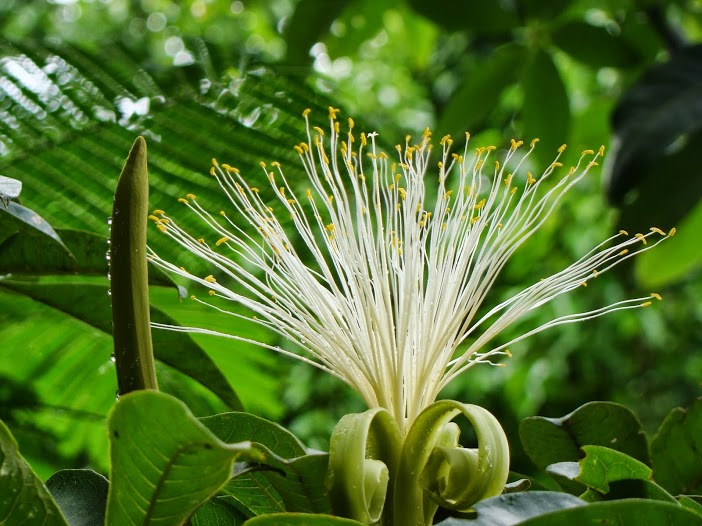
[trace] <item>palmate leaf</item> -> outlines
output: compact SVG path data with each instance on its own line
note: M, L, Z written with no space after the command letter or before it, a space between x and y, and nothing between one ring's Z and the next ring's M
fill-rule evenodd
M178 207L177 198L191 191L202 201L224 209L226 202L209 173L211 156L239 167L248 179L266 181L259 161L280 160L293 181L300 172L298 158L291 146L303 138L302 110L310 106L317 118L326 119L327 103L293 82L265 71L236 72L227 64L214 64L204 43L190 46L197 59L192 66L148 74L142 67L143 56L135 57L118 45L109 45L94 55L72 47L49 48L33 43L0 42L0 174L23 182L21 204L37 212L56 229L79 229L105 237L115 184L126 154L137 135L144 135L149 143L150 196L152 209ZM104 451L104 440L97 440L102 424L99 419L114 401L114 372L109 362L110 339L53 311L37 309L50 322L32 314L37 308L13 294L3 294L6 309L0 317L0 373L31 386L40 399L97 419L89 450L94 455ZM262 357L249 346L200 336L197 340L213 357L226 375L249 410L266 410L271 417L282 410L273 391L276 381L264 372L276 359L267 355ZM77 455L85 438L70 436L72 420L49 414L35 420L43 430L60 433L63 454ZM197 270L198 263L179 253L155 229L149 233L149 244L161 255ZM193 314L172 295L158 304L168 313L171 307L178 312L176 319L196 325L198 318L212 314ZM226 332L240 332L235 321L227 320ZM273 388L262 392L261 385ZM21 351L21 366L16 362Z

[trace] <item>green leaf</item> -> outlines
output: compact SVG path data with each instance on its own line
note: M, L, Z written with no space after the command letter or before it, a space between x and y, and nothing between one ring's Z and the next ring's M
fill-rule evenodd
M28 465L20 455L17 444L6 425L0 421L0 524L12 524L32 526L69 526L56 503L47 490Z
M17 203L10 202L7 207L0 207L0 229L3 233L12 232L27 234L38 234L47 236L59 245L63 245L61 239L51 225L42 217L36 212Z
M348 4L350 0L338 0L331 2L324 0L301 0L297 5L293 14L287 22L284 31L287 48L285 66L298 68L307 67L312 63L313 58L310 54L310 49L316 42L321 41L328 31L332 23Z
M519 524L523 526L561 526L565 524L572 526L591 526L595 524L615 524L619 526L696 526L702 524L702 517L675 504L664 502L639 499L630 499L626 500L595 503L580 507L559 511L530 519Z
M190 520L190 526L241 526L247 518L241 514L233 507L226 502L227 497L215 497L207 502L197 510Z
M439 138L449 134L461 138L463 133L479 126L488 113L496 107L501 98L504 89L513 84L519 75L520 67L525 58L526 50L523 46L512 43L498 47L475 69L467 72L460 85L447 102L442 111L437 124L437 134Z
M673 53L666 63L653 65L641 79L623 95L613 114L613 125L615 133L614 145L609 154L605 182L608 199L614 203L619 203L627 192L638 185L648 174L647 166L653 161L665 156L673 143L698 130L702 125L702 45L694 45ZM656 177L660 182L656 189L668 179L664 171L656 172ZM698 198L701 190L695 185ZM696 178L689 177L691 182Z
M92 470L86 469L70 469L58 471L47 480L46 486L71 526L91 526L104 524L105 514L109 484L106 478Z
M418 12L448 30L463 30L468 29L480 34L491 34L507 32L520 24L515 5L510 3L494 2L479 3L473 2L457 2L450 0L410 0L409 5Z
M702 497L696 495L693 499L692 497L683 495L677 497L678 503L679 501L682 506L695 512L702 517Z
M521 122L522 140L528 143L535 138L539 138L540 142L534 153L545 167L555 158L557 148L568 141L570 126L570 108L568 94L560 74L550 54L543 50L538 50L529 62L524 68L521 82L524 93L524 101L521 114Z
M112 334L110 319L110 305L107 286L93 283L78 283L24 282L13 280L2 280L0 286L22 294L61 311L107 334ZM241 410L242 405L236 394L226 379L202 348L193 341L187 333L160 330L153 333L154 353L157 359L192 378L217 395L232 409ZM156 322L174 325L175 321L160 310L152 308L151 319Z
M702 494L702 399L697 399L690 408L686 409L677 408L671 411L661 425L651 442L651 457L655 480L672 494Z
M260 460L264 457L253 449L250 442L227 444L218 439L192 415L185 405L173 397L155 391L145 390L131 393L120 398L110 415L108 425L111 444L111 470L106 525L111 526L146 525L150 524L179 525L222 486L229 479L234 460L243 454Z
M656 249L648 251L636 258L635 271L636 278L643 286L651 288L665 287L681 279L702 265L702 252L700 248L699 234L702 230L702 200L700 200L695 208L679 223L675 236ZM675 207L679 201L673 198L668 206Z
M551 34L552 42L574 58L594 68L602 68L606 67L625 68L636 66L642 58L635 48L628 43L619 35L615 36L604 27L592 25L583 21L570 21L557 27Z
M528 492L501 495L481 501L472 507L476 517L471 519L449 518L441 522L436 526L509 526L520 524L527 519L559 510L585 506L586 502L566 493L543 491Z
M581 458L580 447L587 445L596 445L608 447L626 454L644 463L648 463L648 445L640 423L634 414L623 406L609 402L591 402L582 406L572 413L561 418L529 417L520 423L519 434L526 453L538 468L545 469L548 465L566 461L578 462Z
M265 515L253 518L244 523L244 526L340 526L361 526L364 524L350 519L337 517L329 515L312 515L300 513L288 513L284 514L273 514Z
M575 480L603 494L609 493L609 482L632 479L649 480L653 474L651 468L637 460L625 454L606 447L589 445L581 448L586 455L579 463L569 462L563 462L550 465L546 471Z
M214 435L224 442L236 442L248 440L265 446L280 457L288 459L304 456L307 452L304 446L295 435L278 424L249 413L239 412L231 412L206 417L199 419Z

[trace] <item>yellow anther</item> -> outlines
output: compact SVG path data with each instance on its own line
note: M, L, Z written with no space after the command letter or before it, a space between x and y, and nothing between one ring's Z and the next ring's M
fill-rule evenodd
M333 195L328 195L328 201L330 204L333 203L334 197Z
M367 144L367 140L366 135L365 133L361 133L360 137L362 146L366 146Z
M197 197L193 194L189 193L190 194L186 194L185 198L195 200L196 198Z
M470 133L466 131L465 134L466 141L467 143L470 139Z
M355 123L354 122L352 118L349 118L348 121L349 130L353 129Z
M567 147L567 145L566 144L562 144L558 149L557 151L560 153L562 153Z
M536 144L537 143L538 143L540 139L539 138L535 138L531 141L530 146L532 148L534 148Z
M598 152L600 156L603 156L605 152L605 148L604 145L600 146L600 147Z
M450 135L446 135L442 137L440 141L440 145L445 146L443 145L450 144L451 138L451 136Z
M250 187L250 191L254 193L259 193L259 189L256 187Z
M166 226L162 224L158 223L156 225L159 230L164 233L168 230Z
M309 200L313 199L312 193L310 188L306 190L306 195Z
M556 161L551 164L551 168L554 169L558 167L562 167L563 166L562 163Z
M599 164L595 161L590 161L588 164L588 168L591 167L598 166Z
M324 136L324 130L319 127L315 127L313 128L319 135L320 136Z
M335 121L334 124L334 132L338 135L340 132L340 123L337 121Z
M149 215L148 218L158 223L162 220L161 219L153 215Z
M208 293L211 296L213 296L217 293L213 290L209 290Z
M641 304L641 307L648 307L653 303L650 301L648 301Z
M583 281L581 284L581 286L585 287L589 286L587 284L587 281Z
M221 216L226 217L226 212L224 210L220 210L219 213Z
M512 174L508 174L508 176L504 179L504 183L506 187L509 187L511 183L513 176Z
M271 161L271 166L275 167L280 169L281 166L279 162L277 161L273 161L272 163Z
M215 244L217 245L215 246L220 246L220 245L229 241L229 238L225 236L225 237L220 238Z
M676 228L672 227L668 234L668 237L670 237L674 236L676 232Z
M204 245L205 244L206 244L204 239L203 238L199 238L198 237L197 242Z
M650 296L660 301L662 301L662 298L660 294L656 293L651 293Z
M340 110L329 106L329 118L333 120L336 119L336 114L339 113Z
M593 274L592 274L594 278L597 278L599 274L597 270L593 270Z
M219 167L219 165L218 161L214 158L211 159L211 165L212 163L215 167Z
M527 180L528 184L532 184L536 182L536 180L530 172L527 172Z
M154 209L152 213L155 215L165 215L165 212L163 210L159 209Z
M499 161L496 160L495 163L495 171L498 172L500 168L500 164Z
M406 196L406 191L404 188L400 187L398 187L398 192L402 200L405 200Z
M629 250L627 249L623 249L625 250L620 251L618 255L620 256L624 256L628 254L629 252Z
M287 201L289 204L296 204L296 200L292 198L287 199Z
M513 187L511 191L510 190L511 195L512 195L516 194L517 190L517 187Z
M583 155L594 155L594 151L590 149L586 149L580 154Z
M159 221L160 224L164 224L165 225L170 224L170 220L165 218L161 219Z
M638 233L633 236L639 239L640 239L646 246L647 242L644 235L640 233Z
M259 164L263 169L267 171L267 166L265 162L263 161L259 161Z
M311 113L311 109L310 108L306 108L302 113L303 117L309 117L307 116Z
M286 191L286 188L284 187L279 187L279 192L281 196L284 196Z
M215 168L214 166L210 168L210 172L209 172L211 176L215 176L216 174Z
M622 235L628 236L630 234L627 231L622 229L622 230L619 231L619 234Z
M486 147L486 151L489 152L493 151L497 149L497 147L493 145L491 145Z
M666 235L664 231L656 227L651 227L650 230L651 231L660 235L664 236Z
M504 352L507 357L512 358L513 356L511 352L507 349L505 349Z
M191 295L190 298L191 300L195 300L197 299L195 295Z
M295 145L294 148L295 151L300 155L304 154L302 149L299 145Z
M204 280L205 281L209 283L216 283L216 279L211 275L209 275L205 277Z
M380 152L378 155L378 158L383 159L388 159L388 155L384 152Z
M189 201L187 199L183 198L178 198L178 201L185 204L189 204Z

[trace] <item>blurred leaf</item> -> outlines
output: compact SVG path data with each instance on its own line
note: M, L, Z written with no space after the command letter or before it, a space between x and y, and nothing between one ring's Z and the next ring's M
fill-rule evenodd
M544 168L555 158L557 148L568 141L570 126L570 108L568 94L559 72L550 54L543 50L538 50L524 69L521 82L524 93L524 101L521 114L521 122L522 140L527 143L537 137L541 140L534 152Z
M665 244L638 257L636 261L635 274L637 279L643 286L653 288L665 287L681 279L702 265L702 254L699 234L702 230L702 199L697 206L682 220L674 237L666 241Z
M470 30L480 34L491 34L508 32L520 23L513 4L506 2L489 2L485 3L467 2L455 2L451 0L410 0L409 5L419 13L448 30Z
M626 454L644 463L648 463L648 445L640 423L633 413L621 405L609 402L591 402L582 406L572 413L561 418L531 417L525 419L520 423L519 434L525 451L529 457L541 470L550 465L566 461L577 462L581 459L580 447L588 445L596 445L608 447Z
M696 496L696 500L688 496L679 496L678 500L682 506L693 511L702 516L702 504L700 496Z
M263 456L253 450L250 442L227 444L220 441L195 419L183 403L172 397L155 391L143 390L122 396L109 417L109 432L111 444L111 471L106 523L111 524L150 524L179 525L229 479L234 460L244 453L256 459Z
M702 517L691 512L675 504L664 502L639 499L630 499L626 500L595 503L572 509L563 510L530 519L520 524L520 526L561 526L565 524L572 526L590 526L594 524L615 524L619 526L657 526L661 525L674 526L697 526L702 524Z
M60 255L68 262L68 266L75 263L70 253L63 244L61 239L51 225L42 217L38 213L15 202L9 202L7 207L0 207L0 254L11 253L17 250L17 242L13 243L14 238L18 235L31 238L30 240L40 239L43 244L55 253Z
M532 517L537 517L554 511L576 507L586 506L585 502L569 494L557 492L537 491L501 495L480 501L471 508L477 514L475 518L469 519L449 518L437 524L441 526L510 526L519 524Z
M702 399L697 399L690 408L686 409L677 408L670 412L651 441L651 457L655 480L672 494L702 494Z
M312 515L300 513L287 513L285 514L276 514L264 515L250 519L243 525L248 526L342 526L361 526L364 524L354 520L327 515Z
M65 283L27 282L12 280L2 280L0 286L25 295L67 314L109 335L112 331L108 287L100 284L71 282ZM220 371L205 352L186 333L162 330L153 332L155 358L194 379L221 398L231 409L242 410L242 405L236 394ZM174 325L175 321L160 310L152 308L151 318L154 322Z
M526 50L523 46L516 44L508 44L495 49L478 68L470 71L465 75L462 82L443 108L436 127L438 138L450 134L461 140L463 133L479 126L484 118L498 105L504 89L513 84L518 77L521 65L525 58Z
M647 168L650 163L663 156L674 143L686 135L699 130L702 122L702 45L696 45L674 52L666 63L652 66L637 83L632 86L621 98L612 118L615 135L612 148L608 158L608 168L606 180L607 195L611 202L619 203L627 192L638 185L648 172ZM657 175L659 187L668 183Z
M109 483L105 477L89 469L82 469L78 470L61 470L47 480L46 486L71 526L91 526L104 524Z
M6 426L0 421L0 523L9 525L46 526L69 526L58 507L47 490L28 465L20 455L17 444Z
M628 44L620 35L614 36L606 28L592 25L582 21L571 21L557 27L551 34L552 42L574 58L594 68L612 67L617 68L625 68L637 66L641 59L635 48Z
M308 68L314 59L310 54L311 47L317 42L323 40L332 23L353 0L335 0L331 2L327 0L301 0L297 5L293 14L287 22L284 32L287 46L287 51L284 68ZM301 70L294 73L301 75Z

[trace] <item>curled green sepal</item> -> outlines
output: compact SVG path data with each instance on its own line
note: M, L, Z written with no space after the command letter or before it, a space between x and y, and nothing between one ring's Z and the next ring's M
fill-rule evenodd
M449 400L444 400L431 404L416 418L405 439L398 467L394 499L395 523L410 526L422 526L429 525L439 505L445 508L456 510L466 510L477 501L501 494L509 473L509 449L507 439L498 421L491 413L480 407ZM464 415L475 429L478 443L477 450L458 447L458 432L451 420L460 414Z
M401 445L401 436L396 423L388 411L381 408L374 408L362 413L345 415L339 422L335 428L330 440L329 465L326 483L333 509L336 514L350 518L366 524L392 524L392 499L386 504L386 497L393 494L394 477L398 462Z

